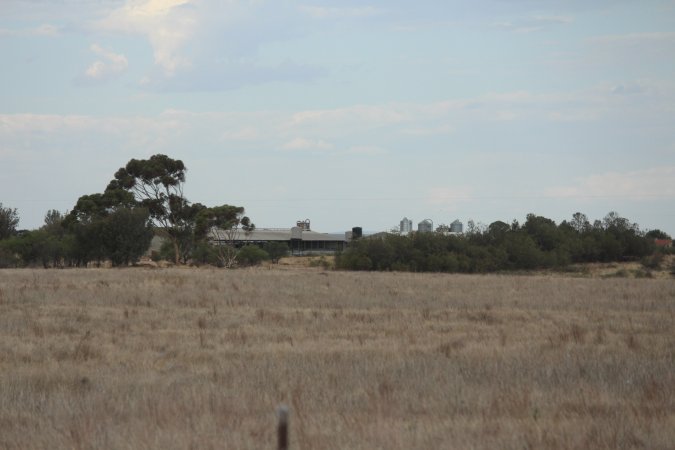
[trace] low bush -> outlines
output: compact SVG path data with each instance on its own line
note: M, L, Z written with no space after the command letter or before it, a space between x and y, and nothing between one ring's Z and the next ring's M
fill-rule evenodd
M240 266L253 266L261 264L264 261L271 258L267 252L256 245L247 245L240 249L237 256L237 261Z

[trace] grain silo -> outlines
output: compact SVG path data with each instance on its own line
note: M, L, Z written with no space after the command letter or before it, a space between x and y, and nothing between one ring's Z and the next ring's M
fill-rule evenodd
M413 230L413 224L412 220L407 218L408 217L404 217L400 222L400 233L403 234L408 234L412 232Z
M450 228L450 232L453 233L463 233L463 223L458 220L456 220L451 223Z
M433 221L430 219L426 219L418 223L418 232L421 233L428 233L433 232Z

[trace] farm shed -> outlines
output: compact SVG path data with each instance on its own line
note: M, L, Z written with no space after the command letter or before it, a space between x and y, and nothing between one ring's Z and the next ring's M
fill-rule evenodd
M239 247L253 244L261 246L268 242L285 242L293 255L318 254L330 254L344 250L347 240L346 234L337 234L321 233L300 227L295 227L288 229L256 229L247 233L242 231L230 232L216 228L211 229L211 241L215 244L229 244Z

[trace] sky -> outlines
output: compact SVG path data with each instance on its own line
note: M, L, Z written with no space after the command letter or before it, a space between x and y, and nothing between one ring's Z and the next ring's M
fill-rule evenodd
M117 170L132 158L145 159L158 152L183 161L188 169L184 192L188 200L211 206L226 204L242 206L258 227L290 227L298 220L310 219L316 231L341 232L360 225L364 230L381 231L397 227L404 215L416 223L427 218L438 224L524 220L528 212L561 221L580 211L593 221L614 210L646 230L657 228L675 235L675 0L479 0L475 1L237 0L0 0L0 203L19 210L21 228L38 228L48 210L69 211L81 195L102 192Z

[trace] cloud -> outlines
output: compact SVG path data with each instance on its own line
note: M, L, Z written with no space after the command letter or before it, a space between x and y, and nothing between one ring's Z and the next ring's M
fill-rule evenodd
M0 38L5 37L31 37L35 36L40 37L57 37L61 35L61 28L51 24L43 24L36 27L23 29L6 29L0 28Z
M426 203L429 205L434 206L445 212L451 212L458 211L461 206L471 201L472 199L473 189L468 186L459 186L453 187L437 186L429 189L426 195Z
M430 136L437 135L450 134L455 131L454 127L449 124L442 124L435 127L416 127L403 129L401 133L415 136Z
M345 151L341 154L350 155L378 156L389 153L386 150L379 146L371 145L356 145L350 147Z
M252 126L248 126L235 130L230 130L223 133L221 137L222 141L250 141L255 140L261 137L260 133L258 129Z
M534 136L542 136L537 127L548 122L554 129L568 129L568 122L593 122L598 126L596 134L609 133L608 140L624 130L651 136L653 152L664 147L663 139L670 139L675 99L675 85L671 82L657 82L641 79L634 82L606 83L593 89L563 93L535 94L527 91L499 92L461 99L424 103L399 102L378 104L359 104L345 107L291 111L271 110L244 112L197 112L170 110L155 116L118 117L27 115L0 115L0 145L9 144L2 136L14 135L13 145L51 135L68 136L76 140L79 133L110 133L130 147L159 149L167 144L167 153L183 146L193 147L189 140L220 144L224 152L231 146L222 143L234 142L239 150L270 154L274 149L332 155L395 153L410 148L436 148L439 142L450 148L460 145L471 147L496 128L528 126ZM628 91L644 90L643 94L626 95Z
M125 4L112 10L106 17L93 23L94 31L101 31L139 35L145 37L152 48L154 68L143 77L139 84L144 89L161 92L213 91L235 89L245 86L276 82L292 82L305 83L316 79L326 74L322 68L289 59L284 61L260 62L258 52L264 43L281 41L298 35L304 27L298 21L297 9L286 3L236 0L127 0Z
M540 31L556 26L571 24L574 21L572 17L568 16L531 16L517 19L510 21L506 21L497 23L496 26L518 33L528 33Z
M13 146L24 151L38 151L46 158L52 158L56 154L81 154L91 157L87 153L95 148L97 153L104 153L103 149L124 153L141 152L147 154L170 148L191 125L185 117L173 117L169 115L161 115L154 117L126 117L112 116L100 117L85 115L23 114L0 114L0 146Z
M642 94L648 92L648 90L645 86L638 82L630 82L621 84L614 86L611 90L612 93L618 95L625 95Z
M123 73L128 67L128 61L125 55L112 52L103 48L96 44L92 44L89 49L97 55L102 58L92 63L85 71L84 76L91 80L104 81L116 77Z
M623 70L633 71L638 67L647 69L652 76L660 72L665 76L671 75L667 71L668 65L663 62L670 60L675 51L675 32L646 32L642 33L632 33L617 35L608 35L591 37L586 40L589 56L583 62L586 66L591 65L602 67L606 69L612 65L618 66Z
M334 149L333 145L325 141L318 139L310 139L298 137L282 145L282 149L287 150L319 150L321 151Z
M643 33L631 33L620 35L608 35L589 38L590 43L609 45L614 45L618 44L625 45L638 45L660 43L675 43L675 32L647 32Z
M106 31L145 35L153 48L154 61L159 66L169 75L175 73L178 69L191 66L188 58L180 53L183 46L192 36L198 26L195 10L190 7L192 0L128 0L126 4L114 10L105 18L95 23L95 28Z
M393 105L358 105L341 108L303 111L293 114L290 121L287 125L290 128L301 126L310 126L325 125L330 127L337 131L343 127L354 128L367 128L384 126L403 122L409 120L410 116L406 109L405 105L401 104Z
M190 68L168 76L161 74L144 77L140 82L141 87L149 91L164 92L218 91L236 89L246 86L258 85L273 82L303 83L312 81L324 75L325 71L321 68L316 66L299 64L288 59L279 65L263 65L248 61L230 61L195 64Z
M656 200L663 198L675 198L675 185L673 181L675 177L675 166L665 166L626 172L610 172L593 175L579 179L572 185L554 187L546 190L546 195L561 198L585 199L600 198L610 198Z
M317 19L331 19L354 18L364 18L382 14L381 10L372 6L354 7L336 7L314 6L305 6L300 6L300 10L311 17Z

